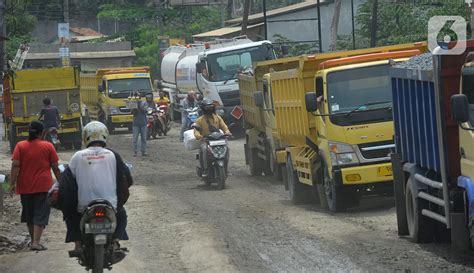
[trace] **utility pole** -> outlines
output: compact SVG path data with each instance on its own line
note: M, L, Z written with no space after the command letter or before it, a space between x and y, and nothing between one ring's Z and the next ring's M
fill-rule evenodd
M6 65L5 60L6 60L5 55L6 55L5 50L6 29L5 10L5 0L0 0L0 79L2 78L2 74L5 70Z
M267 23L267 15L266 0L263 0L263 12L264 28L264 34L265 40L268 40L268 36Z
M242 20L242 24L241 35L245 35L247 34L248 18L250 10L250 0L244 0L244 7Z
M354 16L355 18L354 9L354 2L355 1L351 0L351 5L352 21L352 35L353 49L357 48L356 47L355 36L355 23Z
M64 0L63 5L63 22L65 23L69 23L69 0Z
M156 17L156 24L160 35L163 35L162 15L161 12L161 0L153 0L155 1Z
M372 13L371 23L370 36L370 45L371 47L375 47L377 42L377 31L378 11L378 0L373 0Z
M317 11L318 29L318 40L319 52L321 53L323 52L322 43L322 37L321 16L321 12L320 7L321 5L320 0L317 0Z
M225 19L226 9L226 5L224 4L224 0L221 0L220 3L220 7L221 23L221 24L222 29L225 25Z

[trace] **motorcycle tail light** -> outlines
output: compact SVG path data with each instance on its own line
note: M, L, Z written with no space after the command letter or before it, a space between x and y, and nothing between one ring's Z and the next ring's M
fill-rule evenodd
M105 217L106 215L106 213L104 209L102 208L96 208L94 212L95 216L98 217Z

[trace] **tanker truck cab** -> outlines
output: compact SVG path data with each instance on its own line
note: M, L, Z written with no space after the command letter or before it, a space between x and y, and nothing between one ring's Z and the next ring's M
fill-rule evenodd
M125 101L134 91L138 91L143 96L148 93L153 91L150 75L148 72L128 73L120 73L116 71L111 71L102 76L102 82L99 86L100 98L101 107L105 115L102 119L104 119L109 128L126 127L131 127L131 123L133 122L133 116L130 109L127 108Z
M237 79L238 74L243 71L252 67L252 64L256 62L275 59L275 54L272 46L269 41L260 41L213 49L206 50L200 53L198 57L198 62L196 66L197 76L196 80L199 91L207 98L212 99L220 105L220 113L228 125L236 124L241 122L242 112L240 105L240 100L239 87Z
M352 203L347 199L358 202L358 197L363 194L379 192L386 193L392 191L392 170L390 160L390 154L394 149L393 135L391 82L388 75L389 61L383 60L358 64L346 65L320 70L315 75L315 93L307 93L306 98L307 110L313 113L316 119L316 132L311 134L317 138L309 141L322 158L322 182L327 195L329 205L332 211L343 209L342 201Z

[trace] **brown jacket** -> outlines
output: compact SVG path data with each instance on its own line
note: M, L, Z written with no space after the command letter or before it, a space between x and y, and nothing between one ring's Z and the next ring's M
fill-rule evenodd
M227 126L221 117L214 113L211 117L204 115L198 118L196 122L195 121L196 125L197 125L201 127L201 132L200 132L195 129L194 132L196 139L200 139L204 136L206 136L210 134L210 132L209 125L213 126L218 129L222 130L225 134L229 134L230 132Z

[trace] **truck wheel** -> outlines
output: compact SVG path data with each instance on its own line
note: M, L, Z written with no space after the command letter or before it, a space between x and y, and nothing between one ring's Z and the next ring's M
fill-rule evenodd
M283 179L282 170L282 166L275 161L274 163L273 161L274 166L274 170L273 173L274 179L279 180L277 181L282 181Z
M412 187L413 181L410 176L406 185L406 207L407 221L409 233L409 237L412 242L419 243L427 243L433 240L433 230L434 224L432 220L426 217L421 214L422 209L426 206L426 201L416 197L413 192Z
M304 204L308 203L312 201L312 196L311 189L307 186L299 182L297 174L293 167L292 161L290 155L287 156L286 167L287 173L288 185L290 200L295 204Z
M263 173L267 176L269 176L273 174L272 167L273 169L273 165L276 160L274 158L272 150L271 152L271 147L267 140L264 142L265 150L265 155L267 159L267 160L264 161L260 160L262 161L263 169Z
M323 209L329 209L328 204L326 196L325 188L323 184L319 183L315 185L317 192L317 193L319 197L320 207Z
M248 159L249 157L249 163L250 175L253 176L260 176L262 173L261 159L258 156L258 150L257 148L253 148L248 150L249 154Z
M13 125L10 126L9 136L10 152L13 153L15 147L17 142L17 139L15 135L16 129L17 128Z
M326 167L323 168L324 172L323 176L324 178L324 185L326 198L329 210L332 212L340 212L344 210L344 190L343 186L336 186L335 182L331 179L330 180L329 175Z

